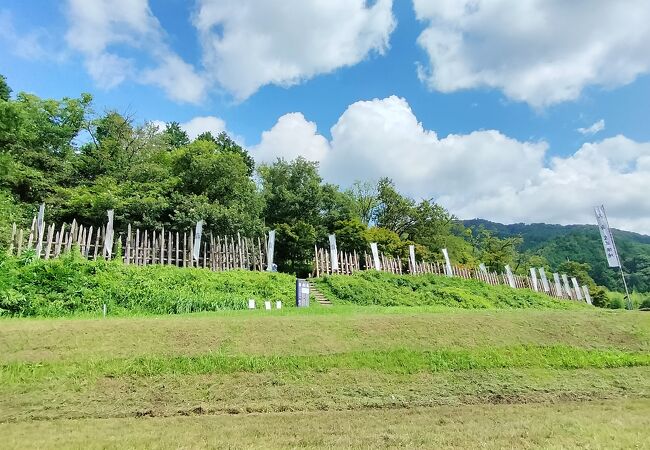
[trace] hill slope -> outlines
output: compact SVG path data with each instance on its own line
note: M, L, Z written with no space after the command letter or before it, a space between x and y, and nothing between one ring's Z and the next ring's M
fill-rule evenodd
M443 313L414 308L335 306L331 308L290 309L135 318L83 319L0 319L0 430L5 448L123 448L127 447L186 448L216 446L271 448L304 447L360 447L396 446L489 448L494 447L637 447L650 439L650 423L646 412L650 404L650 315L640 312L594 310L450 310Z
M554 268L568 259L587 263L592 267L590 274L598 284L614 290L622 290L621 278L617 271L608 268L598 229L596 225L580 225L526 224L521 223L506 225L479 219L463 221L465 226L475 228L482 226L500 237L522 236L524 240L521 250L544 256ZM642 292L650 292L650 236L614 229L613 233L626 271L629 275L629 283L632 289Z

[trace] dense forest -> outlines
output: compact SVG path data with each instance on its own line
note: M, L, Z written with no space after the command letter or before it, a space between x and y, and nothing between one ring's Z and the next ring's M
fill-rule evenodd
M576 261L590 265L589 274L597 284L619 291L623 289L620 273L609 268L605 259L598 228L594 225L570 225L566 226L546 224L517 224L505 225L478 219L464 221L465 226L475 229L484 228L501 238L522 237L520 251L541 256L554 268L567 261ZM628 280L633 289L642 292L650 292L650 236L614 229L613 233L625 271L630 274Z
M215 137L208 131L191 140L177 122L168 123L161 129L151 122L136 123L133 118L117 111L94 111L91 94L81 94L78 98L46 99L25 92L13 94L4 77L0 77L0 245L6 245L12 221L29 225L40 203L47 203L47 221L66 222L76 221L95 226L105 223L107 209L115 209L115 227L123 230L128 224L147 229L189 230L198 220L204 220L206 232L258 236L271 228L277 231L276 257L280 271L303 274L311 270L314 245L326 245L328 233L336 233L340 250L367 250L369 242L377 242L381 252L406 259L409 245L415 244L418 259L440 259L440 249L447 247L455 263L475 266L480 262L497 272L507 263L524 275L532 265L570 273L594 289L598 284L618 289L615 272L602 270L603 250L588 228L571 234L552 233L540 240L527 231L507 232L491 223L465 225L432 199L415 200L400 193L390 179L357 182L347 190L325 182L320 176L318 164L301 158L257 165L248 151L223 132ZM620 245L636 290L648 290L650 252L634 250L641 240L624 239Z

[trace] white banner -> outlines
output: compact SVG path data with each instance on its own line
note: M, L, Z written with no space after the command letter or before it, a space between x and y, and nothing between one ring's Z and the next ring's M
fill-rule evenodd
M538 270L540 274L541 279L543 288L545 292L550 292L550 287L544 268L539 268Z
M274 250L275 238L275 230L270 230L268 235L267 252L267 271L273 271Z
M560 277L558 273L553 273L553 276L555 284L556 291L557 295L564 297L564 295L561 282Z
M372 242L374 243L370 243L373 258L374 264L374 268L379 271L381 270L381 266L377 244L377 243Z
M620 261L610 227L605 213L604 206L596 206L594 208L597 221L609 267L620 267Z
M202 235L202 230L204 221L202 219L196 223L193 247L193 257L195 261L198 261L200 256L200 251Z
M581 289L577 280L574 276L571 280L573 284L574 289L578 300L582 300L582 294Z
M104 244L104 248L103 253L104 257L110 259L112 255L113 241L113 228L114 210L108 210L107 212L108 218L108 222L106 230L106 234Z
M587 286L585 285L583 286L582 287L583 292L586 302L590 305L592 305L592 301L591 299L589 290Z
M564 285L564 289L567 295L571 298L573 298L574 297L568 278L566 274L562 274L562 280Z
M513 274L510 266L506 264L505 268L508 281L509 284L511 288L516 288L516 286Z
M479 266L480 271L484 274L487 275L488 275L488 271L484 263L480 263Z
M409 245L409 256L412 270L414 274L417 273L416 263L415 252L415 245Z
M339 271L338 254L335 234L330 234L329 237L330 252L331 262L332 271Z
M453 277L453 271L451 266L449 257L448 252L446 248L442 249L442 251L445 260L445 272L448 277Z
M40 259L40 255L42 248L43 238L45 226L44 219L45 205L44 203L40 205L38 214L37 219L37 225L36 230L37 236L36 253L36 257Z
M532 283L532 287L534 291L538 292L539 290L538 281L536 272L535 268L530 268L530 271Z

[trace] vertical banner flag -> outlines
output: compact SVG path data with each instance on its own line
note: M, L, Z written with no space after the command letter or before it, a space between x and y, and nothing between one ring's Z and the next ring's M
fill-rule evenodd
M201 220L196 223L193 247L193 257L195 261L199 260L202 235L202 230L204 222L205 221Z
M562 278L564 285L564 287L565 291L570 298L573 298L574 296L571 289L568 278L566 274L562 274Z
M479 266L480 271L484 274L487 275L488 275L488 271L484 263L480 263Z
M275 237L275 230L270 230L268 235L267 252L267 271L273 271L273 266Z
M534 291L538 292L539 290L538 281L536 272L535 268L530 268L530 271L532 283L532 287Z
M589 290L587 286L585 285L583 286L582 287L583 292L586 302L590 305L592 305L592 301L591 299Z
M113 228L114 210L107 210L108 220L104 244L104 249L103 251L104 257L110 259L112 254L113 242Z
M339 269L338 258L338 254L335 234L330 234L329 237L330 252L331 260L331 265L332 271L338 271Z
M603 205L594 207L599 229L608 263L610 268L620 267L620 261L615 244L611 230L609 226Z
M36 231L37 235L36 256L38 258L40 258L40 253L41 253L44 231L45 226L44 221L45 204L44 203L40 205L38 214L37 219L37 226Z
M544 268L539 268L538 271L539 271L542 283L542 286L545 292L549 292L550 290L549 282L548 281Z
M374 264L374 268L379 271L380 269L381 271L381 267L378 250L377 243L372 242L374 243L370 243L373 258Z
M411 269L415 274L417 271L416 265L415 250L415 246L413 245L409 245L409 256L411 265Z
M571 280L573 284L574 289L578 300L582 300L582 293L580 287L576 278L574 276Z
M511 288L516 288L516 286L513 274L510 266L508 265L505 266L508 282Z
M553 273L553 275L556 291L556 295L558 295L564 297L561 281L558 273Z
M449 257L448 252L446 248L442 248L442 252L445 259L445 271L447 276L449 277L453 277L453 271L451 266Z

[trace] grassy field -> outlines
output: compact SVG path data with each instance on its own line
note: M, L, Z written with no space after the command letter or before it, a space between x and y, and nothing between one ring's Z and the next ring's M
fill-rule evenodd
M500 310L457 310L423 307L336 306L332 308L289 309L277 311L237 311L168 316L95 319L0 319L0 430L4 447L76 448L173 447L305 447L374 446L447 447L644 448L650 440L650 314L636 311L512 309Z

